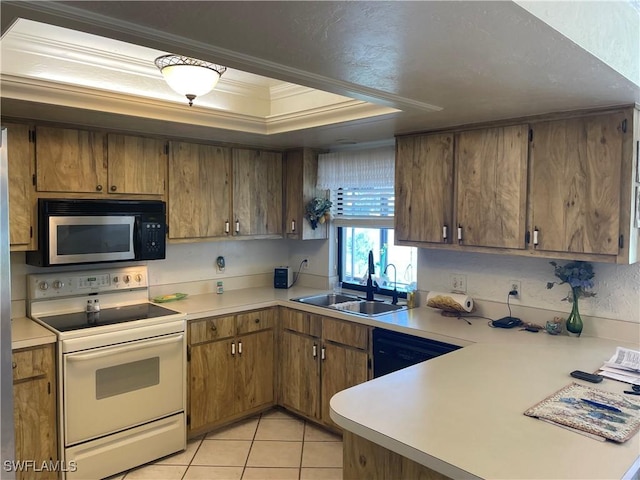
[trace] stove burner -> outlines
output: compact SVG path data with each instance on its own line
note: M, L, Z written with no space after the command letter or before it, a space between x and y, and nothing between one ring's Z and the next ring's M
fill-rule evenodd
M138 304L112 308L104 308L97 312L79 312L39 317L39 320L60 332L65 332L133 321L177 314L178 312L150 303Z

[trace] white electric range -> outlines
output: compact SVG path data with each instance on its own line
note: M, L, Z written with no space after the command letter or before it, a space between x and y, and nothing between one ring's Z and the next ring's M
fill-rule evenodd
M105 269L28 275L28 309L30 317L57 334L59 434L61 458L67 468L63 475L68 479L104 478L186 448L186 353L185 314L150 302L146 266L136 266Z

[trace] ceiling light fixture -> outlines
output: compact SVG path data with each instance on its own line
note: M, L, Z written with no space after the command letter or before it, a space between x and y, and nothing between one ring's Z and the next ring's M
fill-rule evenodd
M183 56L170 54L162 56L155 59L155 63L161 72L165 80L172 89L178 93L186 96L189 101L189 106L193 106L193 101L197 96L201 96L210 92L216 85L220 77L228 68L212 63Z

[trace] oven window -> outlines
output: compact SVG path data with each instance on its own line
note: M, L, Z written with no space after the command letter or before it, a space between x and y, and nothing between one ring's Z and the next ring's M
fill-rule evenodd
M104 253L126 252L130 251L131 225L127 224L101 224L71 225L57 225L57 255L76 255L81 254Z
M126 393L159 384L160 372L160 360L158 356L146 359L118 365L102 369L96 370L96 399L98 400Z

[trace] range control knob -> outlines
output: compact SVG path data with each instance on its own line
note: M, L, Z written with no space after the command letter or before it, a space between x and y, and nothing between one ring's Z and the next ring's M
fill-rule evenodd
M48 290L49 286L48 282L44 281L41 281L38 286L39 286L39 289L44 291Z
M53 283L53 288L56 289L60 289L64 287L65 286L64 282L63 282L59 280L55 280Z
M139 273L135 275L135 279L137 282L141 282L143 278L141 273L140 275Z
M125 283L129 283L131 279L131 276L129 275L124 275L123 279Z

